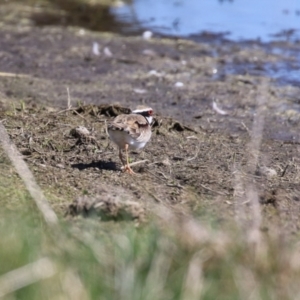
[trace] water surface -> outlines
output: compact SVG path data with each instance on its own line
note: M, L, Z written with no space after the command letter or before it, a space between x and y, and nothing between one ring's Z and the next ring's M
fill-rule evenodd
M283 33L289 34L292 33L299 37L300 23L300 1L292 0L255 0L251 1L247 0L226 1L208 0L166 0L162 1L144 0L133 0L132 4L119 7L113 9L114 14L119 18L127 21L132 24L132 29L141 26L159 33L176 36L186 37L206 31L217 33L226 33L227 37L234 40L247 39L255 39L259 38L263 41L269 41L275 38L278 38L278 34Z

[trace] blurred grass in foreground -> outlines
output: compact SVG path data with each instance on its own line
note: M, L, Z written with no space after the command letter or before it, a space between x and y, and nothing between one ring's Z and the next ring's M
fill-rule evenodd
M246 238L238 231L225 234L204 227L193 219L182 220L180 224L172 224L173 219L154 221L137 229L129 222L114 223L110 222L99 222L99 220L78 218L75 222L61 222L55 230L46 227L42 220L28 212L24 214L20 210L13 213L4 209L1 213L0 224L0 295L6 295L6 299L150 299L297 299L299 291L298 283L300 278L300 257L299 246L295 245L293 247L286 245L278 238L265 238L258 244Z
M0 212L0 295L5 299L141 299L145 300L162 299L293 299L299 298L300 260L300 247L297 243L290 244L279 235L265 234L248 229L230 228L224 229L216 228L208 221L203 225L192 217L177 217L163 207L146 223L137 228L130 222L102 222L95 218L79 218L68 220L62 220L54 227L48 227L42 218L20 179L4 154L0 153L0 161L2 172L0 176L0 201L2 208Z

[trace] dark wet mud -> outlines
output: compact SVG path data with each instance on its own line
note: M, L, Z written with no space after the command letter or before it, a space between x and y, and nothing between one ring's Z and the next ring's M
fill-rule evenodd
M267 65L275 66L286 57L279 53L271 53L258 43L246 47L238 44L216 45L203 44L185 40L158 39L144 40L140 37L125 38L109 34L92 33L86 30L53 27L41 28L28 26L18 27L1 27L0 72L1 118L13 141L24 156L38 182L49 197L54 208L63 214L70 209L69 205L73 203L72 213L83 211L74 207L78 202L85 210L96 205L91 199L102 199L99 203L108 211L106 199L117 201L132 201L143 215L150 215L154 209L170 208L178 214L194 214L205 220L209 219L221 226L235 219L241 211L245 213L242 217L251 220L247 212L251 210L250 195L256 194L263 213L263 230L282 230L297 234L299 230L299 143L300 99L299 86L290 84L278 85L276 81L261 74L254 74L251 70L260 70ZM120 112L116 103L127 109L146 103L156 111L156 119L151 140L142 153L130 153L132 162L144 159L148 162L134 166L137 177L122 173L116 148L110 143L105 130L105 123ZM243 72L226 72L232 63L245 67ZM123 195L116 200L116 190ZM83 135L78 126L85 127ZM98 51L92 50L96 42ZM292 44L294 50L299 44ZM288 41L284 46L289 47Z

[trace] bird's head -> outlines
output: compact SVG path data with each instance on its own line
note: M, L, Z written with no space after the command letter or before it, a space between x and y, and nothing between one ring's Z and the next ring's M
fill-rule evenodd
M143 106L139 106L134 110L131 112L134 114L139 114L145 117L150 125L152 124L153 120L153 111L151 107Z

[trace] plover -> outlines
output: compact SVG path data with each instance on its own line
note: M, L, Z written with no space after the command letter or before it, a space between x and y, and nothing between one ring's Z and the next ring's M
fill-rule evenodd
M151 138L151 124L153 120L153 112L152 108L144 106L139 106L129 114L122 114L117 116L107 127L110 138L119 148L119 156L122 163L125 171L131 174L135 174L129 165L128 150L133 150L142 149ZM125 150L126 156L126 163L122 155L122 150Z

